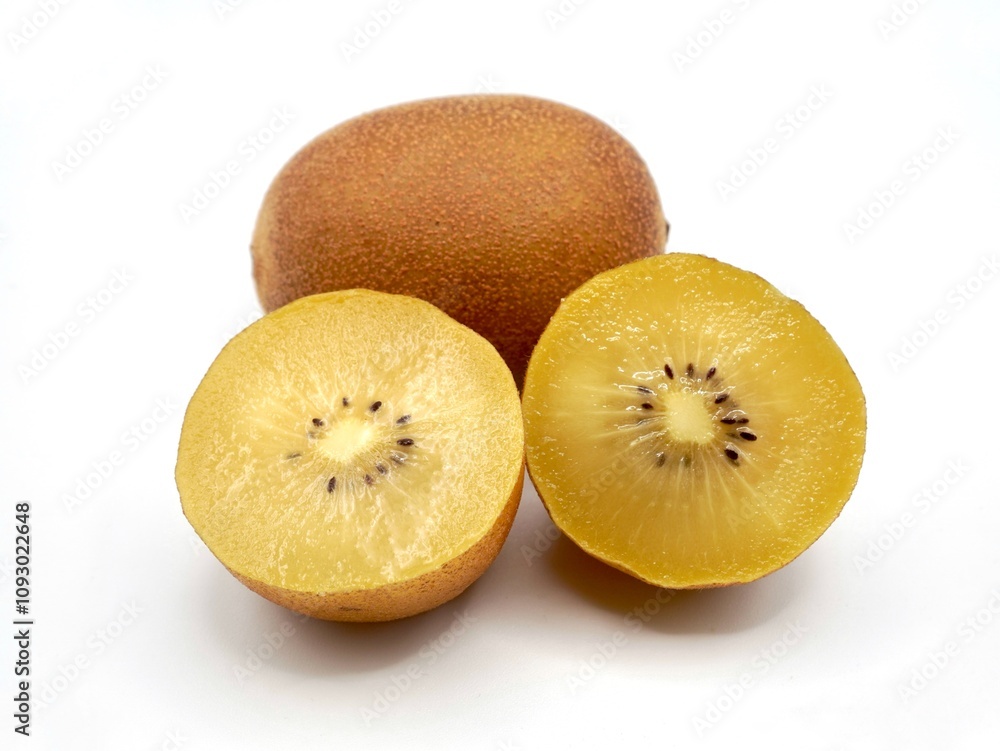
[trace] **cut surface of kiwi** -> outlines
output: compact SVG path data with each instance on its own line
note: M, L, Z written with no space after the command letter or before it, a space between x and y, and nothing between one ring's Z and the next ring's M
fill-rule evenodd
M805 308L754 274L703 256L676 253L635 262L600 274L572 293L561 305L536 346L527 371L523 399L529 473L555 524L588 553L647 582L670 588L712 587L756 580L793 560L827 529L851 495L859 475L865 443L866 413L862 388L843 353L825 329Z
M176 473L184 513L209 548L234 575L257 592L293 610L332 620L387 620L427 610L460 593L485 570L502 546L519 500L523 473L523 431L517 391L508 368L489 342L422 300L364 290L350 290L302 298L260 319L234 338L219 354L190 401L182 428Z

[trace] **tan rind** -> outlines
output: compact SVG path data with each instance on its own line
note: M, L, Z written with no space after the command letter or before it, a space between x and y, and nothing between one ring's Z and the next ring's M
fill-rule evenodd
M488 339L507 362L520 388L531 350L561 299L596 273L664 250L668 229L658 193L646 164L628 141L601 120L569 106L534 97L511 95L474 95L411 102L364 114L326 131L302 148L277 174L261 205L251 244L254 278L263 308L269 312L299 297L332 290L359 287L423 298Z
M313 593L290 590L248 578L228 569L240 581L251 590L271 601L293 611L324 620L352 622L374 622L395 620L428 611L458 596L481 576L497 556L511 528L519 503L523 487L524 474L522 461L522 469L506 504L490 530L477 542L460 555L448 561L440 567L410 580L398 582L377 588L336 593Z

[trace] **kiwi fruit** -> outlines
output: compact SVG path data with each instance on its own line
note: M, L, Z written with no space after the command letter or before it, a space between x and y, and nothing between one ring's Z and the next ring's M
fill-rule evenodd
M704 256L675 253L642 260L597 275L566 298L542 335L529 364L522 396L530 476L555 524L584 551L646 582L673 589L712 587L752 581L782 567L808 548L836 518L856 486L865 446L866 410L862 389L844 354L820 323L805 308L756 275Z
M253 273L260 300L266 312L310 294L357 287L415 296L427 300L494 343L520 385L532 348L562 298L595 274L624 263L663 252L668 230L654 181L636 150L610 126L582 111L550 101L519 95L472 95L418 101L367 113L324 132L299 151L275 177L261 205L252 240Z
M497 555L513 521L523 483L524 441L518 393L508 367L486 340L421 299L364 290L345 290L302 298L261 318L232 339L212 364L187 406L178 449L176 480L185 516L212 552L236 578L258 594L295 611L327 620L384 621L420 613L455 597L480 576Z

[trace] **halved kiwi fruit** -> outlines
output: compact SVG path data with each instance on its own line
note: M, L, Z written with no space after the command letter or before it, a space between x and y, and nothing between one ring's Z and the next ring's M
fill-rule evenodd
M846 358L824 327L801 306L758 276L710 258L685 254L671 254L639 261L602 273L580 287L563 302L535 347L527 372L523 396L529 473L555 524L588 553L647 582L670 588L700 588L752 581L787 564L816 540L836 518L856 486L865 445L866 415L862 389Z
M305 297L263 317L235 337L217 357L189 402L181 434L176 473L184 514L212 552L242 583L274 602L309 615L330 620L377 621L403 617L430 609L456 596L480 576L496 556L510 528L519 501L523 479L524 441L518 394L510 371L490 343L425 301L360 289Z

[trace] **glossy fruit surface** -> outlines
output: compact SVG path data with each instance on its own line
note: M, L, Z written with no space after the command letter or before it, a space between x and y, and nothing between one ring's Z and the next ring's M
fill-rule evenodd
M866 412L862 389L845 356L824 327L799 304L756 275L703 256L672 254L639 261L598 275L566 298L540 339L528 368L523 397L529 472L554 522L585 551L645 581L669 588L707 587L752 581L785 565L813 543L839 514L857 483L865 446Z
M263 317L234 338L214 361L189 403L182 428L176 473L184 513L209 548L236 577L259 594L294 610L332 620L389 620L429 609L459 594L489 566L505 539L518 504L523 476L523 431L517 391L508 368L489 342L422 300L364 290L351 290L303 298Z

